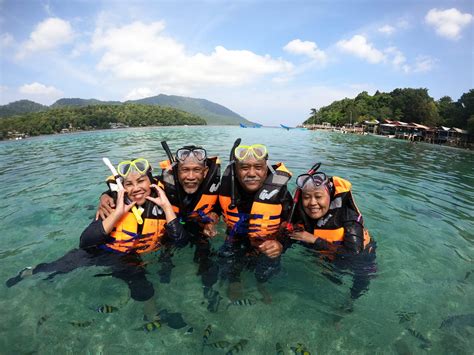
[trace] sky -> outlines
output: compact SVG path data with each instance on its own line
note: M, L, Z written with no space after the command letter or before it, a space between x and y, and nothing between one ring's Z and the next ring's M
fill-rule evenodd
M268 125L296 125L308 118L312 108L319 108L346 97L353 98L363 90L372 95L376 91L389 92L397 88L426 88L435 100L448 95L455 101L474 86L474 1L343 0L267 1L172 1L28 0L0 0L0 106L23 98L48 105L63 97L122 101L164 94L203 98L223 105L252 121Z

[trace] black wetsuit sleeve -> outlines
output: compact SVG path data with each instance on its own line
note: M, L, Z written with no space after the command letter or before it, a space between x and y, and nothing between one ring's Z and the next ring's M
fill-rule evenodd
M106 234L103 227L102 220L99 219L92 222L82 233L80 239L80 248L84 249L98 246L99 245L106 244L114 240L107 234Z
M344 204L343 209L341 215L341 221L344 228L344 238L343 245L345 250L350 253L356 254L360 253L363 249L364 245L364 233L363 218L353 205L352 198L350 194L347 201Z
M170 222L165 224L166 236L166 240L178 246L182 246L182 245L186 244L189 239L189 235L186 231L181 223L180 223L178 218L176 218L171 221Z
M287 222L290 214L293 203L293 198L285 186L282 192L282 196L281 200L282 202L281 223ZM283 249L282 253L284 253L294 242L289 236L286 229L281 228L279 233L277 239L282 245Z

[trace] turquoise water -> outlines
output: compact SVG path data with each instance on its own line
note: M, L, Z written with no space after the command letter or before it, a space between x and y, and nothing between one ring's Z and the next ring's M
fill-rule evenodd
M214 327L209 343L222 340L234 343L243 338L250 340L241 353L250 354L275 354L275 343L281 343L285 354L291 353L290 347L302 342L311 353L471 353L474 343L472 322L440 328L441 322L451 316L474 313L474 232L474 156L472 152L424 144L414 144L372 136L359 136L334 133L264 128L248 129L225 127L182 127L115 130L51 136L0 143L0 175L2 179L0 270L0 303L2 318L0 325L0 352L5 354L28 353L138 353L189 354L201 352L202 334L208 323ZM172 149L188 143L202 143L211 155L218 155L226 162L232 142L240 136L244 143L263 143L269 146L271 161L283 161L294 174L301 173L320 160L325 173L344 177L352 182L356 200L363 213L366 225L377 242L377 276L372 281L368 292L355 302L353 311L347 314L342 308L349 298L350 278L344 278L344 285L336 285L320 274L323 267L299 247L289 249L282 259L283 271L267 285L274 299L270 305L258 302L254 305L225 307L229 300L225 297L217 313L207 312L196 264L192 263L193 249L186 248L175 254L171 284L159 284L156 255L147 256L149 277L156 287L158 308L180 313L195 331L189 335L184 334L187 328L175 330L165 326L151 333L134 330L143 324L143 305L130 299L127 286L120 279L92 277L107 270L99 267L82 268L48 281L45 274L33 275L10 289L3 282L26 266L55 260L77 245L80 234L93 217L98 197L105 187L102 181L108 172L100 157L107 156L115 163L128 157L147 157L153 165L166 158L159 141L167 139ZM258 297L253 273L244 273L245 297ZM89 308L102 304L116 305L120 311L110 314L97 313ZM226 351L205 347L204 354L222 353ZM87 326L79 328L69 322L86 322ZM223 297L226 293L226 284L217 287ZM222 237L212 241L216 248L222 243ZM400 319L400 312L408 312L407 317Z

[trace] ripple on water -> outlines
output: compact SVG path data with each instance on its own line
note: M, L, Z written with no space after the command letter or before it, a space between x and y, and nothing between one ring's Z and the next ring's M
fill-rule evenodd
M472 270L473 248L474 154L470 152L425 144L410 145L405 142L370 136L343 135L336 133L273 129L243 129L228 127L167 127L102 131L34 138L23 141L0 143L0 175L4 181L0 217L2 225L1 272L4 281L28 265L51 261L77 246L80 234L93 217L99 194L105 189L104 178L110 174L100 158L106 156L114 163L133 157L145 157L155 166L166 157L159 142L167 139L172 151L188 143L202 144L211 155L220 155L224 167L228 163L229 151L236 137L241 137L243 144L262 143L268 145L271 162L282 160L294 174L289 186L294 189L294 177L306 171L316 162L322 162L321 171L351 180L356 201L364 216L365 223L377 243L377 274L370 284L369 291L354 303L353 312L345 312L353 275L342 272L340 285L331 281L323 274L331 272L331 267L298 246L287 250L282 259L282 272L267 285L273 299L271 306L260 302L248 308L222 308L216 313L208 312L197 267L193 262L193 249L185 248L174 253L171 283L162 285L158 273L162 265L153 255L146 258L149 279L156 288L158 308L180 313L195 331L191 336L164 326L154 334L134 331L142 324L143 304L131 301L126 283L112 277L93 277L110 272L106 267L83 268L45 280L46 275L35 275L10 289L1 286L0 306L2 310L2 350L9 353L24 353L33 349L43 353L60 352L124 352L148 353L157 352L192 353L201 348L203 332L208 323L213 325L212 339L236 342L241 338L250 339L244 351L248 353L274 353L276 341L286 345L285 350L301 342L313 353L382 353L401 351L419 353L420 341L406 329L412 329L432 341L432 353L449 353L456 342L456 353L468 353L474 346L472 338L459 331L438 328L449 316L472 312L473 283L464 277ZM245 296L259 296L253 272L243 272ZM101 304L121 305L119 311L111 314L92 312L90 308ZM222 303L228 304L226 284L218 282L214 287L223 298ZM418 314L402 325L397 315L401 310ZM90 326L82 328L71 325L72 321L91 322ZM216 249L221 245L222 239L217 238L211 242ZM39 328L37 320L46 315L50 316Z

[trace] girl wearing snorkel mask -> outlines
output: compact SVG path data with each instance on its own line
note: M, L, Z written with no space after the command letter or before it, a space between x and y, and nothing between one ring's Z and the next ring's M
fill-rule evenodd
M303 174L297 177L297 187L301 191L301 196L297 203L295 219L296 227L290 234L291 239L299 242L305 247L316 251L323 259L334 263L337 269L349 269L353 271L354 281L351 290L351 298L355 299L359 297L367 290L371 274L375 272L375 254L376 244L364 227L362 216L353 199L350 182L337 176L329 177L323 172L314 172L310 174Z

